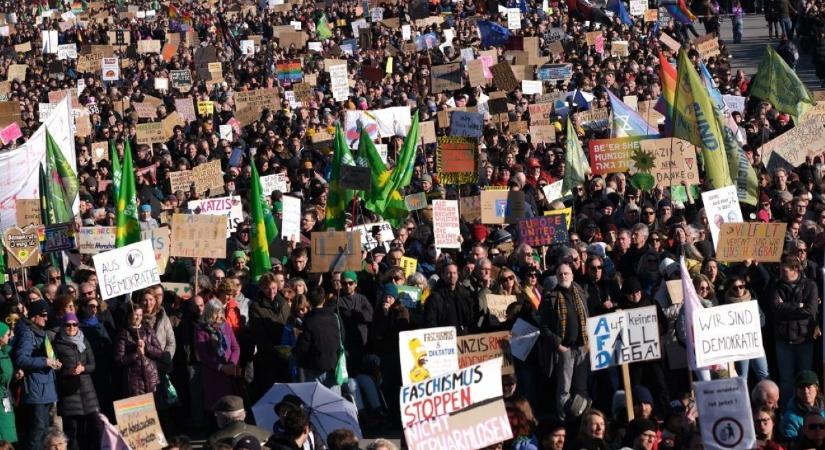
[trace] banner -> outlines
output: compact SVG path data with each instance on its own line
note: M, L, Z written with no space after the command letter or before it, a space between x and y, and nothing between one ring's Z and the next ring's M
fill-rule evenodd
M766 223L745 222L741 223L723 223L720 228L719 237L716 253L716 259L721 262L740 262L750 259L757 262L779 262L783 252L787 224L783 222L779 223Z
M80 254L95 254L111 250L115 248L115 231L116 227L111 226L107 227L81 227L78 232L77 237L77 245Z
M433 200L433 216L434 224L433 228L434 238L436 248L461 248L461 236L459 222L459 216L458 201L454 200Z
M737 303L695 310L693 326L697 367L705 367L713 365L752 359L765 356L762 337L759 310L757 301L748 301Z
M226 228L226 238L230 237L232 233L236 231L237 225L243 221L243 212L240 197L234 197L223 197L198 200L192 200L187 203L187 207L193 214L216 215L222 215L227 217Z
M459 354L459 366L461 369L483 362L498 358L502 358L502 374L513 374L514 370L512 356L510 353L510 331L501 331L497 332L469 335L458 336L457 346Z
M740 208L736 186L732 185L721 188L704 192L701 195L714 245L718 244L720 227L724 223L737 223L744 222Z
M488 448L498 443L506 441L512 438L512 432L503 400L498 400L493 402L469 408L455 414L443 415L415 425L405 430L406 445L411 450L452 449L479 449Z
M501 371L502 361L498 358L462 369L457 368L426 380L403 386L400 390L400 407L402 424L405 429L415 424L441 416L448 415L462 410L475 404L502 396Z
M150 393L120 400L114 402L115 417L117 422L117 429L132 449L159 450L165 447L167 443L161 428L154 401L154 395Z
M538 246L556 244L562 244L568 242L568 232L565 215L542 216L519 220L519 238L520 242L532 246Z
M661 351L657 312L655 305L645 307L635 308L588 318L587 323L587 331L589 338L591 370L599 370L618 365L651 360L661 359Z
M226 250L226 241L225 233L227 216L218 215L173 214L171 222L171 235L170 256L194 258L208 258L223 259L227 257Z
M145 240L92 256L99 283L101 295L104 300L136 291L160 283L159 272L151 241Z
M639 151L641 138L639 137L621 137L623 138L603 139L598 139L590 140L588 145L589 149L589 157L591 169L594 175L616 173L623 173L629 170L634 161L633 159L634 153Z
M456 338L457 334L455 327L440 327L399 332L399 346L402 381L404 386L422 382L431 378L458 370L458 356L456 348L457 343ZM402 388L402 400L404 391Z
M702 439L703 449L710 450L750 449L757 447L749 393L746 379L741 376L710 381L694 382L694 388Z

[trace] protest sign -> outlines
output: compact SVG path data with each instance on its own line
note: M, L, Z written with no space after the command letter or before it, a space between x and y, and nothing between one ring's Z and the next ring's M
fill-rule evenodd
M40 253L40 246L37 226L30 225L23 228L17 227L10 227L3 232L3 245L6 251L11 257L8 258L9 268L20 268L33 266L37 264Z
M433 230L436 248L461 248L461 236L459 224L459 217L458 202L455 200L433 200L433 215L434 225Z
M142 102L132 102L131 106L135 111L138 117L138 118L149 119L157 119L157 108L153 104Z
M163 282L162 287L164 291L171 292L178 298L185 300L191 298L193 292L191 284L187 283Z
M141 240L150 240L154 251L155 259L158 265L159 273L165 274L170 254L170 249L171 229L166 224L157 228L154 228L141 230Z
M657 359L661 359L661 353L657 311L655 305L645 307L635 308L588 318L587 325L588 340L590 347L591 370L598 370L618 365Z
M473 449L492 448L495 444L512 439L512 432L504 402L500 399L492 402L483 403L478 406L472 406L454 414L445 414L421 423L412 426L404 430L405 440L409 450L426 450L440 448Z
M283 172L265 176L260 178L263 194L268 196L277 190L283 193L289 192L288 185L288 178L287 173Z
M193 101L191 97L184 98L175 98L175 109L183 118L187 123L197 120L197 117Z
M481 138L484 126L483 115L478 113L459 111L453 111L450 118L450 135L455 136L464 136L476 138Z
M572 64L548 64L539 67L537 70L537 79L541 81L560 81L572 78L573 72L573 68Z
M136 291L160 283L160 276L151 241L147 240L142 241L102 253L97 254L92 256L99 283L101 295L104 300Z
M688 142L678 138L663 138L661 139L646 139L640 142L641 148L646 154L653 157L654 163L649 173L655 178L657 185L666 186L680 186L683 182L689 185L699 184L699 178L696 147Z
M202 193L208 190L222 188L223 186L223 175L220 162L219 160L213 160L209 162L200 164L192 168L192 180L198 193Z
M405 277L412 276L416 272L417 268L418 260L411 257L401 256L400 266L404 271Z
M516 77L509 63L505 62L501 62L490 67L489 69L493 76L493 80L497 88L506 92L510 92L520 87L520 82Z
M441 92L448 90L457 90L462 88L461 63L451 63L449 64L431 66L431 93L435 94Z
M716 260L723 262L741 262L747 260L752 260L758 262L779 262L782 256L787 224L783 222L775 223L765 223L744 222L740 223L725 223L721 224L716 252Z
M621 137L623 138L603 139L598 139L590 140L588 145L589 149L589 157L591 169L593 174L601 174L620 173L627 172L632 165L634 153L640 149L641 137Z
M226 238L225 234L227 217L222 215L173 214L171 224L171 237L170 256L174 256L194 258L208 258L223 259L227 257L226 250Z
M414 286L400 285L402 286L398 286L398 299L408 310L415 310L419 308L421 299L422 289L418 287Z
M694 388L703 448L709 450L749 449L757 447L756 437L748 387L746 378L740 377L732 377L710 381L694 382Z
M543 94L543 82L540 80L532 80L522 79L522 90L525 95L539 95Z
M505 221L508 205L508 192L499 190L483 190L480 194L480 213L481 223L486 224L501 224Z
M399 332L399 343L400 363L403 385L408 388L407 396L411 395L409 389L414 387L409 385L422 383L429 379L454 372L459 369L456 345L457 334L455 327L437 327ZM402 387L402 405L407 402L412 402L421 399L411 398L404 402L405 391ZM409 417L404 423L409 423Z
M693 40L697 50L702 56L706 60L712 57L719 56L721 53L718 38L715 34L709 34L699 37Z
M740 303L736 303L708 308L701 308L694 311L693 325L694 345L697 367L705 367L713 365L752 359L765 356L762 338L759 309L756 301L746 301Z
M371 172L369 167L362 167L345 164L341 166L340 179L340 183L343 188L353 189L357 190L370 191L372 177Z
M564 215L542 216L519 220L519 236L520 242L532 246L537 246L566 243L568 239L568 231Z
M436 171L442 184L453 184L474 183L478 180L477 161L478 156L477 147L477 143L474 138L464 137L442 136L438 138L438 146L436 166Z
M460 197L459 202L459 209L461 218L471 224L472 224L481 217L481 203L479 194L474 196L464 197Z
M610 111L606 108L597 108L577 113L578 116L583 128L590 130L598 130L607 128L610 120Z
M774 159L780 157L794 168L805 162L807 156L813 157L822 153L825 140L825 117L820 116L802 122L786 132L762 145L759 149L762 156L762 160L767 162L770 171L783 166L782 162Z
M409 211L413 211L422 209L426 208L427 204L427 198L425 192L418 192L418 193L406 195L405 198L405 205Z
M704 192L701 195L713 241L715 245L719 243L719 232L720 228L723 223L736 223L744 221L742 215L739 203L737 189L734 185Z
M190 189L193 182L192 177L192 170L185 170L183 171L172 172L168 173L170 184L171 192L175 192L179 191L188 192Z
M564 197L564 193L562 192L563 184L563 180L560 180L545 186L541 189L544 195L548 202L551 202L557 199Z
M78 232L77 237L77 246L80 254L95 254L111 250L115 248L115 231L116 227L112 226L106 227L81 227Z
M674 52L678 52L682 45L676 40L666 33L661 33L659 40Z
M502 358L502 374L513 374L514 370L512 358L509 348L510 331L495 332L461 336L458 337L457 345L459 356L459 368L465 368L486 361L498 358Z
M511 331L510 344L510 351L513 357L525 362L539 336L540 332L536 327L519 317L514 324Z
M229 238L233 232L235 232L239 223L243 222L243 216L242 205L240 197L234 196L222 197L197 200L192 200L187 203L187 207L192 213L210 215L221 215L227 217L226 228L226 237Z
M40 199L28 199L18 198L15 199L16 219L16 224L20 227L25 227L29 225L41 225L41 220Z
M658 10L656 9L647 9L644 14L644 21L647 22L656 22L658 19Z
M114 401L114 408L118 431L132 449L159 450L167 445L156 410L153 393L142 395Z
M513 295L499 295L488 293L483 295L484 300L483 301L482 309L486 309L489 313L499 321L499 323L503 323L507 321L506 313L507 307L516 301L516 297Z
M370 251L380 245L388 249L390 243L395 237L391 225L387 222L376 222L374 223L362 224L355 227L348 227L347 231L361 231L361 237L362 249L365 251ZM378 240L376 240L376 235L377 234Z
M116 81L120 79L120 67L119 58L115 57L110 58L101 58L101 70L102 74L101 79L103 81Z
M350 270L360 270L362 265L361 256L361 231L348 232L332 231L324 232L311 232L311 263L310 272L316 273L335 272L342 272Z
M42 253L47 253L58 252L66 250L73 250L76 245L75 240L74 223L64 223L60 224L47 225L38 227L38 234Z
M146 144L150 145L156 143L162 143L166 141L163 130L163 124L160 122L153 122L149 123L141 123L136 125L137 137L137 144Z
M530 116L530 126L547 126L552 128L552 124L550 118L553 112L553 103L548 102L544 103L529 104L528 109ZM555 136L555 129L552 134Z
M170 73L171 86L176 89L183 90L188 90L193 84L191 71L187 69L182 70L171 70Z

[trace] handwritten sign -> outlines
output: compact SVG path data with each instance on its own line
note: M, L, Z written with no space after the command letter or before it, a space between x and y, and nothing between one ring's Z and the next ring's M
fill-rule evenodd
M484 123L482 114L478 113L459 111L453 111L450 120L450 135L455 136L465 136L479 138L482 136Z
M208 191L206 190L221 188L223 185L223 177L220 162L221 161L215 160L198 165L191 170L192 174L192 180L198 193L202 193Z
M493 80L496 86L503 91L510 92L520 87L520 82L517 80L509 63L504 62L493 65L489 68L493 76Z
M705 367L713 365L752 359L766 356L763 346L759 311L757 301L743 302L695 310L693 324L694 345L697 367Z
M239 223L243 221L243 212L240 198L236 196L230 196L228 197L222 197L197 200L192 200L187 203L187 208L196 214L213 215L227 216L226 227L226 237L229 238L233 232L235 232Z
M168 444L161 428L154 401L154 397L152 393L128 398L114 402L114 407L118 430L132 449L160 450Z
M721 55L718 38L712 34L707 35L701 36L695 39L694 43L698 52L706 59Z
M444 442L454 442L456 436L460 436L462 440L466 440L467 446L458 448L488 448L493 447L497 444L512 439L512 432L503 400L477 403L471 398L469 404L459 403L464 409L458 412L446 413L417 424L411 425L404 430L405 441L409 450L421 450L441 448ZM458 394L448 393L443 395L447 398L456 398ZM500 377L500 370L496 376L485 372L485 377ZM462 376L456 373L455 377ZM448 406L447 411L452 411Z
M516 301L516 297L512 295L498 295L489 293L484 295L484 301L487 311L501 323L506 322L507 318L506 311L510 304L514 303Z
M591 370L598 370L622 364L652 360L661 358L660 338L659 333L657 311L655 305L625 310L589 318L587 322L587 331L589 338Z
M448 64L431 66L431 93L437 93L449 90L457 90L462 88L461 65L460 63L452 63Z
M8 258L9 268L16 268L27 267L36 265L40 254L40 247L37 229L39 228L31 225L23 228L13 227L6 229L3 233L3 245L7 252L13 258Z
M701 196L705 209L708 224L714 244L718 246L720 229L721 225L725 223L735 223L744 222L739 203L737 190L736 186L726 186L726 187L715 189L710 191L702 192Z
M740 222L742 223L722 223L720 228L716 256L719 261L726 262L741 262L748 259L760 262L779 262L782 254L787 224L783 222L777 223Z
M151 241L144 240L139 242L102 253L97 254L92 257L99 282L100 291L104 300L136 291L160 283L160 276Z
M770 171L783 165L775 158L779 157L795 168L805 162L806 157L820 155L825 149L825 117L819 117L814 119L805 121L760 147L763 161L767 161Z
M361 231L346 232L330 231L311 233L311 263L310 272L316 273L333 272L341 272L349 270L360 270L362 265L361 256Z
M458 336L457 346L459 354L459 368L465 368L483 362L498 358L502 358L502 374L513 374L514 370L512 356L509 348L510 332L506 331L469 335Z
M591 169L593 174L601 174L620 173L627 172L632 165L634 152L640 149L640 137L622 137L624 138L602 139L589 140L589 157Z
M172 221L170 256L176 256L194 258L199 257L221 259L226 258L226 238L225 234L227 217L222 215L173 214Z
M78 232L77 237L78 250L82 254L95 254L111 250L116 248L115 241L115 233L116 227L111 226L109 227L81 227Z
M688 142L678 138L665 138L661 139L645 139L639 143L643 151L654 157L655 161L650 173L655 178L657 185L667 186L680 185L684 182L690 185L700 184L698 168L696 147Z
M537 246L566 243L568 239L568 232L564 215L557 215L553 216L542 216L526 219L519 220L519 233L520 241L531 246Z
M21 227L25 227L29 225L41 225L41 218L40 199L28 199L18 198L15 199L16 221L17 225Z
M461 248L461 238L459 222L459 215L458 202L455 200L433 200L433 215L434 225L433 229L436 248Z
M436 170L442 183L456 184L467 183L474 183L478 180L477 163L477 146L475 138L446 136L442 136L438 138L438 146Z
M150 123L136 124L137 136L137 144L147 144L149 145L157 143L162 143L166 141L163 130L163 124L160 122L154 122Z

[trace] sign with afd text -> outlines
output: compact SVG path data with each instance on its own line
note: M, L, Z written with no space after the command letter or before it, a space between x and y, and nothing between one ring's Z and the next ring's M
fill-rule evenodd
M762 342L760 316L757 301L747 301L740 303L736 303L708 308L697 309L694 313L693 325L694 341L697 367L705 367L713 365L752 359L766 356Z
M694 383L694 388L702 438L703 448L709 450L749 449L756 447L756 439L746 378L740 377L727 378Z
M589 338L591 369L598 370L618 365L657 359L661 359L661 351L657 312L655 305L621 311L588 318L587 323L587 330Z
M101 294L104 300L136 291L160 283L160 276L151 240L144 240L136 243L102 253L93 256L94 265L99 282Z

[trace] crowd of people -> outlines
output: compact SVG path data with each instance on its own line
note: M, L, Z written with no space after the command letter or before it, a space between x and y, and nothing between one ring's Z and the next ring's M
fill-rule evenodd
M678 54L659 39L665 33L679 41L693 63L699 62L694 25L676 20L624 20L610 1L606 15L583 1L432 1L394 2L206 1L202 2L2 0L0 74L6 75L13 63L28 65L25 76L0 85L0 97L21 107L15 119L25 138L37 129L49 92L70 89L80 116L88 116L90 129L75 138L80 207L75 222L82 227L116 226L112 157L94 154L93 143L110 142L122 160L125 148L133 152L142 230L168 226L171 212L189 212L188 201L219 196L240 197L245 216L228 239L226 259L170 257L162 282L191 284L192 294L167 290L161 285L104 301L91 255L68 251L65 260L43 257L36 267L8 270L9 281L2 286L0 337L0 448L98 449L102 414L115 424L114 400L152 393L169 449L191 449L190 438L206 438L211 449L357 449L360 430L339 429L323 437L310 423L308 406L299 399L284 399L275 408L278 420L271 430L255 426L251 408L276 383L319 381L358 406L360 427L370 435L399 435L399 331L452 325L460 335L509 330L519 318L539 327L542 335L525 361L514 360L516 374L503 376L502 385L513 437L498 449L701 449L702 441L690 380L731 376L726 366L688 373L680 302L672 299L665 281L680 279L679 257L684 257L704 307L751 301L759 304L766 357L736 363L736 373L750 381L754 422L760 449L825 448L825 398L820 387L822 266L825 256L825 202L820 159L809 157L802 166L768 171L759 147L797 125L764 99L748 96L752 74L733 69L726 45L704 63L721 93L748 98L743 110L731 113L744 141L744 154L759 176L758 203L740 205L746 221L788 223L781 263L717 262L702 199L686 185L686 201L667 186L639 187L624 173L591 176L565 197L548 200L545 188L565 177L567 126L581 142L611 137L609 125L583 124L577 112L610 106L608 93L654 104L663 92L659 54L675 62ZM483 135L478 141L478 183L457 185L439 179L437 144L421 144L415 152L413 177L403 194L425 193L429 204L392 228L392 239L371 228L378 243L363 251L361 271L322 273L312 269L311 233L327 230L332 148L313 137L334 134L349 112L395 107L410 107L441 136L449 134L438 113L460 107L484 113ZM572 66L570 79L543 82L545 93L567 93L567 100L550 119L556 137L543 142L513 124L530 119L530 106L541 96L514 89L506 93L507 113L490 115L488 101L495 85L471 85L465 66L460 75L461 89L432 92L431 68L486 50L476 27L479 20L507 21L502 6L521 9L519 36L538 38L540 59ZM461 249L436 249L431 200L470 197L489 187L523 192L525 217L573 207L567 243L536 247L520 242L517 224L492 225L461 219ZM586 318L618 310L656 306L663 358L630 366L634 419L628 422L617 369L590 372ZM745 4L698 0L690 6L709 33L719 33L722 18L732 17L735 44L742 41L743 14L762 10L786 57L795 55L794 41L811 54L818 71L825 63L821 3L768 0ZM277 222L281 223L283 195L301 198L300 238L270 244L272 270L255 280L250 274L252 164L260 175L286 174L286 188L268 196ZM168 118L180 97L213 102L215 112L188 119L164 143L137 144L137 124ZM75 43L81 56L104 46L121 60L119 80L104 82L100 70L80 71L76 60L47 51L48 30L57 31L59 45ZM220 160L223 188L172 191L169 174ZM309 99L289 100L276 62L299 59L302 77L316 79ZM235 94L267 88L278 94L273 107L262 107L247 124L238 121ZM345 59L350 89L346 100L336 101L325 59ZM383 222L358 196L343 212L347 226ZM502 322L484 306L485 294L516 295ZM280 45L279 28L289 24L320 46ZM134 51L139 40L172 41L179 43L170 55ZM184 68L192 71L191 87L160 88L156 81ZM399 157L405 135L383 138L390 168ZM155 119L140 118L132 105L159 98ZM421 288L420 302L408 308L400 298L402 285ZM335 382L340 346L346 351L348 382ZM605 37L600 52L584 37L595 30ZM436 45L410 46L428 32L438 37ZM403 256L418 261L412 276L400 266ZM220 77L202 71L208 62L220 62ZM378 438L369 448L391 450L395 444ZM255 40L254 53L241 53L240 41ZM615 41L627 41L626 54L610 49ZM501 62L512 40L495 48ZM350 26L365 16L366 33ZM234 126L228 137L218 132L226 123ZM374 7L384 8L379 20L370 15ZM201 59L204 49L214 49L214 58Z

